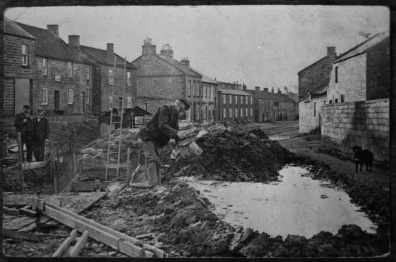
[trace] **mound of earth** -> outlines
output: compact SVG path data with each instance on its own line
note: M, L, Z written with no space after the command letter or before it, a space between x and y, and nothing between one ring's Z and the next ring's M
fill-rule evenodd
M198 138L196 141L203 151L202 155L195 159L191 160L180 159L172 165L167 175L186 176L200 176L208 179L235 182L236 181L248 181L263 182L277 180L278 172L285 164L289 162L293 154L284 148L276 141L270 140L263 130L259 128L247 131L227 128L219 126L217 127L204 129L207 133ZM167 154L163 153L163 160L165 163L173 147L168 145Z

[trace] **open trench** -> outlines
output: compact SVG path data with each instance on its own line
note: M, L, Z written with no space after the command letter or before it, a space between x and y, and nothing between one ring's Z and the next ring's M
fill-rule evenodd
M323 162L297 156L283 148L277 141L271 141L261 130L241 131L225 131L215 132L197 140L197 144L204 149L204 153L199 159L192 161L179 160L171 167L163 178L163 183L151 189L127 189L116 195L118 181L109 187L111 193L81 214L97 222L131 236L143 236L142 241L162 249L172 257L366 257L381 256L389 252L389 205L386 192L379 186L372 182L361 180L357 181L343 173L333 171ZM124 256L99 243L90 240L80 256ZM160 154L165 161L168 157L171 147L165 147ZM57 247L50 247L50 241L46 252L50 254ZM62 233L68 233L70 229L62 227ZM238 151L228 150L237 147ZM20 244L11 244L16 248Z

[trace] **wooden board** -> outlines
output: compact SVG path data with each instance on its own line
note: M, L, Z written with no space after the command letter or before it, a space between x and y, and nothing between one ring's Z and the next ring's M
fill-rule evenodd
M61 257L64 252L70 245L76 237L77 235L77 230L73 230L70 234L59 247L54 253L52 256L53 257Z
M48 165L49 161L47 159L46 161L34 162L23 163L22 166L23 170L26 170L39 168L46 167Z
M18 230L31 224L35 222L36 220L36 218L30 217L12 217L12 221L11 219L10 221L4 220L4 216L3 218L3 228L5 229L14 230Z
M45 208L42 212L46 215L68 226L76 229L81 232L88 231L90 237L107 245L118 251L130 256L135 257L143 256L148 257L153 257L154 253L158 257L164 257L166 256L164 252L153 246L145 244L138 240L122 233L105 226L94 221L78 215L69 211L50 204L46 204ZM137 245L143 245L143 249Z
M95 203L106 196L109 192L90 192L88 193L64 193L57 195L40 195L40 199L44 200L45 202L53 204L58 206L61 204L63 208L64 208L75 213L80 213L84 211L88 207L92 206L93 203ZM11 206L14 204L18 204L22 203L26 205L30 204L31 202L30 198L35 197L36 199L36 195L20 194L4 194L4 206Z

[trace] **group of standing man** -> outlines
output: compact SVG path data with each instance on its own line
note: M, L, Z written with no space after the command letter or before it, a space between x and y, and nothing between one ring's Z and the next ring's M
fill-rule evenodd
M30 114L31 110L29 105L23 105L23 111L15 116L14 126L16 127L16 131L21 134L22 161L25 162L25 158L23 150L24 146L26 146L26 162L32 162L33 152L36 161L44 161L45 146L45 142L49 139L49 134L50 130L49 125L49 121L44 115L45 111L42 107L37 109L37 114L34 118Z

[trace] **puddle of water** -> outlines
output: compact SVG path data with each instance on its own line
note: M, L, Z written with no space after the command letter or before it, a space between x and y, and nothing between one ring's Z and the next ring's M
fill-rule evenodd
M214 212L220 218L234 226L241 226L264 232L274 237L280 235L285 238L289 234L304 236L309 238L321 231L325 231L336 234L343 224L356 224L369 233L376 233L376 227L358 207L350 202L350 198L344 191L325 187L328 182L315 180L306 175L310 173L305 169L298 167L287 166L279 172L281 182L267 184L243 182L227 182L199 181L194 178L188 177L180 178L200 191L202 196L207 197L214 206Z

